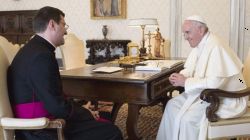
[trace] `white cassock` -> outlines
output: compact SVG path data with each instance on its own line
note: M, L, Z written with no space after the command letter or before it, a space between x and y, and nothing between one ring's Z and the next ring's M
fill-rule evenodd
M209 88L217 88L229 91L236 91L241 90L246 88L245 82L241 83L240 80L244 80L242 74L242 68L243 66L241 62L234 53L228 46L223 44L216 36L208 32L203 38L197 47L192 50L185 63L184 68L180 73L187 77L185 84L185 92L175 97L169 101L165 109L158 132L156 140L205 140L206 138L208 121L205 114L206 107L209 105L207 102L202 101L199 97L202 90ZM216 114L221 118L230 118L237 117L241 115L246 111L247 103L248 98L244 98L236 99L225 98L221 99L220 103L220 107Z

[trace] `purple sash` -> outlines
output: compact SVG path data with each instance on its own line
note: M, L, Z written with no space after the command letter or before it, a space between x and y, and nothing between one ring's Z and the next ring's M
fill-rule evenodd
M15 114L17 118L33 118L46 117L50 119L51 119L55 118L51 115L49 113L44 107L44 104L41 102L31 102L33 103L29 103L19 104L15 105L14 110Z

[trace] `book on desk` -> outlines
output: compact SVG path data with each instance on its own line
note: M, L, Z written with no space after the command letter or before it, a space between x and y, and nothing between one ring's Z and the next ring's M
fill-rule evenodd
M175 66L184 62L183 60L146 60L148 61L139 62L144 65L137 66L136 65L135 70L140 71L160 71L167 68L171 68Z

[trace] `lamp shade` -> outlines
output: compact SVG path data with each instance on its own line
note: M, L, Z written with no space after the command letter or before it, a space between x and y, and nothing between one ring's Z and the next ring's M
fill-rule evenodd
M130 19L129 24L128 22L128 26L149 26L147 25L152 26L156 25L154 26L158 25L157 19L153 18L141 18L137 19Z

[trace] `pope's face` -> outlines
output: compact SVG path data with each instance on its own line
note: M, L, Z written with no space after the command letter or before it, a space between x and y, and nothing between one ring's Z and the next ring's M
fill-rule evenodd
M185 20L187 21L184 21L182 28L182 30L185 40L187 40L192 48L196 47L200 42L204 34L204 33L201 28L198 24L197 22L189 20Z

